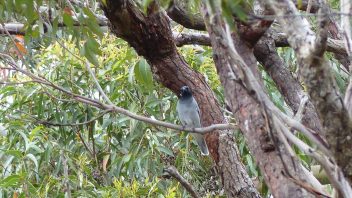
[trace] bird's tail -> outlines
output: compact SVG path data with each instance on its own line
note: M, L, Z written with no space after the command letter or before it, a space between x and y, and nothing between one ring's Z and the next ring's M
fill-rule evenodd
M204 135L198 134L192 134L196 141L201 151L202 155L209 155L209 153L207 145L203 136Z

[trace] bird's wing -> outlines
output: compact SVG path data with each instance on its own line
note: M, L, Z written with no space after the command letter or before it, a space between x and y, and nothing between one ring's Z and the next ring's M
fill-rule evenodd
M193 123L195 127L201 127L201 123L200 119L201 117L201 113L197 102L193 97L193 102L196 109L197 115L195 119L194 121L193 119Z
M200 120L201 117L201 113L200 109L196 100L194 98L194 101L196 105L197 112Z
M183 126L186 126L187 124L184 118L184 116L182 116L183 111L182 113L182 106L181 108L182 103L181 105L179 100L177 103L176 109L178 114L178 116L180 121Z

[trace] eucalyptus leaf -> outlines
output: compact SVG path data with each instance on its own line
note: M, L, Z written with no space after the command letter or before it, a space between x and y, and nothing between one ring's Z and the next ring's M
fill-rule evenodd
M151 89L153 89L153 80L152 73L150 67L150 66L145 59L141 59L135 66L134 69L134 73L137 81L143 85L150 90Z
M0 180L0 187L6 188L7 187L13 187L18 186L21 180L22 180L21 176L17 175L12 175L10 176L9 176L4 179Z

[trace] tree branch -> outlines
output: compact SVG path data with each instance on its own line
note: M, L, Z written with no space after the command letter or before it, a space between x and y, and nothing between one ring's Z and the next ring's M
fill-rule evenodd
M174 36L176 46L181 47L185 45L196 45L211 46L211 44L210 39L208 34L192 33L176 33L175 31ZM338 54L342 54L348 55L344 46L344 42L341 40L329 38L327 38L327 46L326 50L333 53ZM288 47L290 46L288 42L286 34L277 32L272 32L271 36L273 37L275 44L276 47Z
M26 75L31 78L34 82L39 83L60 91L78 101L90 105L95 106L95 107L109 112L113 112L120 113L131 118L151 124L161 126L172 129L180 131L184 131L203 134L211 132L215 130L221 130L236 129L235 125L229 124L216 124L201 128L190 128L170 123L161 121L143 116L135 114L127 110L122 108L115 105L105 104L100 101L85 97L71 92L62 87L58 86L53 83L42 77L38 77L31 73L18 67L16 63L12 58L12 57L4 53L0 53L0 56L7 58L10 62L12 67L16 70ZM62 126L66 124L61 124ZM56 124L61 125L59 123ZM55 124L57 123L52 123Z
M177 170L174 166L170 166L166 168L165 167L164 172L166 172L173 177L190 193L192 197L197 198L199 198L200 197L198 193L199 192L196 192L191 184L183 177L182 176Z
M172 0L169 7L167 11L168 16L176 22L187 28L191 29L200 30L205 30L205 24L204 24L202 16L198 13L199 14L192 14L187 8L185 4L187 4L187 1L181 0Z
M93 79L94 82L99 92L103 97L109 105L113 105L112 101L109 99L101 87L96 77L95 76L95 75L90 67L90 65L88 61L84 61L85 63L86 68L90 74Z
M85 139L81 136L83 135L81 134L79 129L77 129L76 135L77 133L81 141L86 149L90 154L92 157L95 157L94 153L92 152L84 140Z
M301 180L306 178L302 170L295 165L300 163L296 158L292 160L285 149L282 149L282 142L272 136L277 134L270 124L271 117L265 116L263 110L265 105L271 108L265 108L272 112L270 115L284 117L283 113L276 108L266 94L258 80L260 79L253 53L248 49L248 45L235 34L231 34L230 29L223 19L221 13L220 1L216 1L210 5L203 6L204 16L209 34L211 38L213 49L213 56L222 84L224 85L225 95L233 113L238 117L241 129L248 141L249 147L256 159L267 183L274 197L280 197L287 196L287 192L293 192L289 196L298 197L312 197L312 195L297 185L290 181L288 177L281 174L290 169L290 173ZM257 148L259 143L262 148ZM267 167L273 167L268 170ZM278 152L282 153L281 157ZM286 185L279 185L284 183ZM276 148L273 144L277 145Z
M345 48L349 56L351 56L352 54L352 32L351 26L350 17L346 16L342 16L341 19L341 25L343 30L342 34L345 46ZM346 90L344 99L344 103L349 114L350 118L352 118L352 76L350 75L349 83ZM350 1L346 0L341 0L340 2L341 8L341 12L351 13L352 11L352 5ZM352 71L352 63L351 65L350 63L349 68L350 74Z
M316 160L323 166L325 171L329 171L330 175L330 176L329 180L333 182L335 185L333 185L341 188L343 186L341 180L335 175L335 171L328 167L331 167L335 165L331 163L331 161L326 160L325 161L323 156L317 152L312 148L306 144L301 140L295 136L285 127L281 121L274 117L273 124L279 128L278 132L284 135L289 141L295 145L302 151L309 156L313 157ZM321 192L322 188L319 186L314 185L320 190L314 190L314 193L318 194L319 196L330 197L326 195L326 192Z
M216 33L216 42L212 42L213 45L217 45L219 41L223 45L228 42L228 47L226 44L224 47L223 52L228 59L229 63L226 64L230 67L230 70L226 72L227 81L222 83L230 84L229 79L235 81L245 88L250 95L257 100L259 104L263 106L264 109L268 109L270 112L268 119L272 120L273 123L279 120L287 125L295 128L303 132L305 131L305 135L309 136L310 132L300 123L284 114L273 104L262 89L258 81L246 63L238 53L233 45L230 30L226 24L225 25L226 30L223 33L221 26L216 28L214 24L221 24L221 19L218 18L218 12L210 17L206 15L207 20L212 19L212 21L207 21L207 25ZM348 182L345 177L338 179L338 177L334 177L335 180L342 181L336 186L339 190L343 190L344 195L348 195L351 191L350 186L345 189L345 183ZM331 157L329 149L314 138L310 136L309 139L314 140L318 147L326 156ZM283 129L280 130L285 129L295 140L295 145L302 146L301 141L289 132L288 128L282 125ZM340 175L342 174L339 170L335 170L330 173ZM301 148L310 152L306 145ZM315 50L316 54L320 54L320 51L316 51ZM331 171L330 169L326 167L326 171ZM324 161L320 160L319 163L325 163ZM306 59L308 56L308 54L304 54ZM315 155L311 156L315 158L319 157ZM302 35L297 33L296 33L295 36ZM298 25L302 23L298 23L294 25ZM293 27L292 26L290 30L291 32ZM231 74L232 71L235 74ZM316 58L314 56L314 61ZM288 24L293 24L289 23L285 23ZM322 41L325 39L321 39Z
M184 45L198 45L211 46L209 35L205 34L193 33L174 33L174 37L176 46L180 47Z
M26 84L35 82L36 81L31 81L17 82L6 82L0 81L0 84L7 85L15 85Z
M333 75L328 62L324 59L323 55L326 38L325 30L320 30L324 33L317 37L311 29L308 22L303 17L294 17L290 18L277 18L288 36L288 40L295 51L302 74L302 77L307 87L308 92L316 109L326 131L326 137L334 157L337 163L342 169L342 171L347 178L352 179L352 154L350 151L352 140L351 136L352 132L349 116L345 108ZM271 0L271 5L277 15L295 14L298 12L292 3L288 1L275 1Z

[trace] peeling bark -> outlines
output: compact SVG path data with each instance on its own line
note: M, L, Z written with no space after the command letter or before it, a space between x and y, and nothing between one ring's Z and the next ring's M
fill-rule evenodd
M280 17L278 20L288 36L288 41L295 51L298 62L301 68L302 77L307 87L308 92L317 111L320 119L326 132L326 137L336 161L339 166L347 178L352 181L352 154L351 150L352 140L352 125L337 86L328 62L323 58L327 36L326 25L322 24L318 37L314 33L310 28L308 22L301 17ZM277 15L289 15L296 16L298 12L292 3L287 1L272 1L271 4L273 9ZM325 16L323 12L321 16Z
M305 181L305 175L296 159L291 158L279 140L275 138L275 132L270 126L268 119L262 109L261 106L239 81L234 80L234 75L240 75L233 72L236 71L228 58L230 56L227 51L229 47L226 41L225 36L222 32L221 27L222 21L219 13L211 17L212 21L209 22L210 18L206 9L204 8L204 15L207 27L210 37L213 49L213 56L219 76L225 91L225 95L231 109L239 123L240 128L247 140L250 149L255 158L257 163L260 168L265 180L271 191L274 197L315 197L295 183L291 178L298 178L302 181ZM240 39L237 35L233 35L233 38L237 53L242 57L255 75L260 79L256 64L256 60L253 54L253 50L247 45L248 43Z

